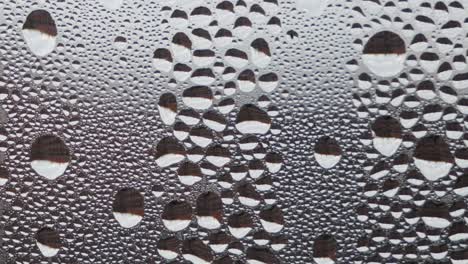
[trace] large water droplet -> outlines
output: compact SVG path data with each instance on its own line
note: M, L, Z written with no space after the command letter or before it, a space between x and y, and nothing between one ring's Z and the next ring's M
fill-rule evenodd
M38 247L43 256L48 257L52 257L56 255L59 251L62 245L59 233L55 230L51 228L47 227L44 227L37 232L36 237L36 244Z
M65 144L60 138L52 135L44 135L46 136L41 136L35 140L31 147L31 165L34 170L40 175L48 179L49 180L53 180L62 175L63 175L68 166L70 162L70 155L68 147Z
M23 36L28 46L33 53L38 56L45 56L52 52L55 48L57 40L57 30L56 25L54 20L48 11L44 10L35 10L28 15L22 29Z
M196 210L196 214L198 225L204 228L209 229L216 229L221 227L221 222L223 217L222 212L222 204L221 197L217 194L213 192L207 192L200 195L197 200Z
M140 192L135 189L131 188L126 188L117 192L114 198L113 207L113 213L114 217L119 223L123 227L127 228L131 228L137 225L142 220L144 213L144 197Z
M314 157L321 167L328 169L332 168L337 165L341 158L342 153L341 149L336 140L327 136L324 136L319 139L316 144L314 150L315 150Z
M405 43L401 38L401 37L394 33L389 31L383 31L376 34L370 38L364 48L362 57L365 65L375 74L382 77L390 77L395 75L402 71L404 67L406 48Z
M167 229L173 232L177 232L182 230L188 227L191 221L192 217L192 209L189 203L182 201L175 200L168 203L165 207L161 217L164 224Z
M414 162L416 166L426 178L431 181L435 181L446 176L450 171L454 163L454 159L449 149L448 145L442 137L438 136L429 136L420 140L417 144L416 148L414 152Z
M241 133L246 134L266 134L269 130L271 126L271 120L267 113L255 106L251 104L247 104L242 106L237 116L236 123L236 127Z

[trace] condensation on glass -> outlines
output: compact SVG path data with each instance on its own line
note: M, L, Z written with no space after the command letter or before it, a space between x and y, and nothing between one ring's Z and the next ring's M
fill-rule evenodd
M467 128L468 101L464 91L468 87L467 48L468 1L454 0L90 0L80 1L14 0L0 3L0 228L0 263L300 263L332 264L337 263L468 263L466 200L468 187L468 138L463 131Z

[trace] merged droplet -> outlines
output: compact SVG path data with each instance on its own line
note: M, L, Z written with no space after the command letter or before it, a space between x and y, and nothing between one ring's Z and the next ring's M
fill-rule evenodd
M190 186L191 186L197 183L202 180L203 174L200 168L197 164L190 162L185 162L180 165L180 166L178 170L178 175L179 181L183 184Z
M424 223L428 226L434 228L444 228L448 227L451 223L451 218L448 207L445 203L436 201L426 201L423 207L420 211L420 215Z
M220 145L214 145L210 147L209 147L206 152L206 160L217 167L222 167L229 163L231 159L231 155L230 150Z
M233 48L228 50L227 50L225 54L225 59L229 64L238 69L245 67L248 64L249 60L248 55L244 52L243 51L238 49Z
M221 132L226 128L227 124L227 122L225 118L222 114L218 112L213 110L214 111L207 111L207 112L203 114L203 123L208 127L213 130L217 132Z
M239 194L238 198L241 204L251 207L255 207L259 205L261 201L261 195L257 192L255 188L252 184L247 182L244 182L238 186L237 190Z
M454 154L455 160L455 164L456 162L457 166L463 169L464 169L468 168L468 148L460 148L456 150Z
M221 253L225 251L227 248L232 239L228 234L222 231L216 231L218 232L211 233L208 238L209 240L209 245L212 250L217 253Z
M468 261L468 249L456 249L458 250L451 251L450 254L450 259L453 264L462 264Z

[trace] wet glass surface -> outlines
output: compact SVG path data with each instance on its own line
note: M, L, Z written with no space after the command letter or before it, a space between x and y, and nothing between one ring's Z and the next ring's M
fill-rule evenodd
M468 136L463 132L468 125L467 70L468 0L89 0L79 1L57 0L12 0L0 2L0 203L0 263L318 263L468 263L466 196L468 192Z

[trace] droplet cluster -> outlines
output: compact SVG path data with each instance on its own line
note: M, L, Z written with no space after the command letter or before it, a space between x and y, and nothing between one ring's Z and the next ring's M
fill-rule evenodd
M466 263L468 258L465 241L467 233L465 187L467 150L464 138L466 126L465 120L466 64L466 3L462 1L392 1L362 0L352 6L353 18L351 29L354 38L353 45L359 55L346 63L347 67L354 75L353 82L355 91L352 99L359 117L369 127L361 131L360 140L365 158L362 163L363 175L359 180L361 203L356 209L358 221L366 223L365 234L360 237L356 245L357 255L356 260L368 263L400 262L411 263L432 263L437 260L446 263Z
M383 263L466 262L466 233L467 157L465 129L466 97L466 2L459 0L347 0L87 0L79 1L25 0L0 2L0 230L0 263L268 263Z
M222 1L215 3L199 3L167 5L162 8L170 32L167 44L156 48L153 55L153 67L169 77L168 85L172 91L159 96L158 108L161 120L170 128L172 134L158 141L154 149L155 162L164 171L175 171L181 189L188 188L195 193L196 201L181 194L166 204L161 218L168 231L161 245L160 255L166 259L174 259L179 256L193 263L207 263L216 259L225 263L226 259L240 259L245 255L247 261L254 263L278 263L279 259L274 252L286 247L286 238L280 234L285 224L282 209L277 203L274 192L275 173L281 170L283 160L282 155L269 149L270 135L279 133L273 119L280 113L266 95L276 89L280 82L280 76L270 70L275 36L281 32L281 21L276 15L280 7L277 1L263 1L259 3L250 1ZM184 234L191 225L199 234L184 236L183 241L175 236L177 232ZM261 241L254 238L257 233L262 234Z
M274 120L281 112L269 97L281 82L279 75L271 64L275 55L275 40L282 31L278 1L167 1L155 2L111 0L89 1L82 3L44 0L0 3L5 15L2 19L0 31L6 42L1 51L2 102L5 106L3 152L9 152L2 175L2 199L6 204L1 223L4 232L1 241L6 263L108 263L119 262L150 263L173 259L195 263L231 263L243 260L253 263L280 263L279 255L289 242L283 232L285 223L282 206L275 193L278 186L276 177L283 165L283 154L275 146L281 130Z

